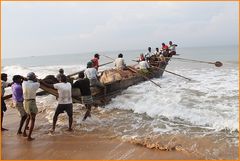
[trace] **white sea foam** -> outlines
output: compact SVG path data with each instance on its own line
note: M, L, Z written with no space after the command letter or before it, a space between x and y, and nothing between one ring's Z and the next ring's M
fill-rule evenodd
M141 84L131 87L124 91L122 95L115 97L107 107L111 109L114 108L128 110L132 110L136 113L140 114L144 113L153 118L164 117L177 124L179 123L179 119L186 124L190 124L192 126L196 126L210 128L217 131L228 129L233 131L238 129L238 70L227 68L210 69L205 68L198 70L177 69L172 71L191 78L194 80L189 82L170 74L164 73L163 78L157 79L153 79L154 82L161 84L161 89L150 82L145 82Z
M167 73L165 72L163 78L153 79L156 83L160 84L162 88L157 87L149 81L130 87L120 95L113 99L110 104L106 106L109 109L133 110L134 113L145 114L155 119L163 117L176 124L180 123L209 128L219 131L223 129L238 130L238 72L236 68L225 66L222 68L201 68L189 70L186 66L180 69L175 66L170 66L170 71L183 75L192 79L191 82ZM59 68L63 68L67 74L76 72L85 68L85 65L64 65L66 66L54 65L56 66L33 67L11 66L3 67L2 71L8 74L11 81L11 77L16 74L25 75L31 71L35 72L40 78L44 78L47 75L56 75ZM56 100L54 102L52 97L38 99L45 105L50 104L56 107ZM173 127L168 125L168 128L164 127L161 131L167 131ZM49 120L51 120L53 113L49 116ZM159 131L158 127L154 130Z
M238 98L238 73L237 52L237 47L236 52L232 52L227 49L223 57L219 52L201 54L202 50L196 49L189 51L183 51L178 53L184 53L184 57L194 59L210 61L215 60L216 56L225 60L223 67L217 68L212 65L201 64L172 60L168 63L167 70L183 75L192 79L192 81L188 81L165 72L162 78L157 79L153 79L156 83L160 84L162 88L158 88L150 82L145 82L135 86L130 87L115 98L104 108L93 108L92 113L92 117L83 122L81 121L86 110L79 104L74 104L73 125L76 135L97 131L99 136L112 138L118 137L130 142L143 145L152 148L152 142L157 149L159 141L163 141L161 145L165 146L175 137L182 146L202 154L208 159L216 159L215 154L211 152L218 148L218 153L226 153L226 156L232 156L232 152L227 150L238 147L238 131L238 109L239 105ZM14 74L19 74L25 76L28 72L33 71L38 75L38 78L43 78L47 75L56 75L59 68L63 68L66 74L70 74L78 71L84 69L86 65L79 65L78 61L87 62L92 55L87 54L79 55L59 56L57 62L55 56L43 57L38 57L26 59L17 59L13 61L3 61L2 72L9 74L9 82ZM55 110L57 106L57 101L55 97L50 95L37 97L37 104L40 111L46 111L42 117L48 118L48 123L42 125L40 129L51 128L51 124ZM68 126L68 118L66 114L60 114L57 124L57 131L60 131L60 135L64 134L63 130ZM140 51L124 54L127 64L132 63L131 59L136 57ZM204 145L209 136L211 143ZM142 143L142 140L150 140L149 144ZM112 64L99 69L102 70L109 68ZM101 56L101 63L110 60L104 60ZM115 57L117 53L113 52L111 57ZM50 58L55 61L46 61ZM186 136L182 138L179 134ZM59 63L65 65L56 65Z
M16 65L12 66L6 66L2 68L2 72L7 73L9 76L9 80L11 80L12 76L18 74L24 76L26 76L28 72L35 72L35 73L38 77L39 78L43 78L48 75L57 75L60 68L62 68L64 69L66 74L70 74L84 69L86 67L83 65L56 65L50 66L32 67L14 66Z

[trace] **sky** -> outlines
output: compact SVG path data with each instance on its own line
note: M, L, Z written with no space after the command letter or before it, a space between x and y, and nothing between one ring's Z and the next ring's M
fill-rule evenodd
M239 19L238 10L238 2L2 2L2 58L8 58L43 55L70 54L88 52L110 51L119 50L133 50L144 49L149 46L160 47L162 42L168 43L170 40L182 47L221 46L238 45L238 23Z

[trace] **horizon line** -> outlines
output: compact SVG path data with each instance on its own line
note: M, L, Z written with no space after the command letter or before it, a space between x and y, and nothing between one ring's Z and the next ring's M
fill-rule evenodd
M97 51L98 52L90 51L77 52L73 53L57 53L53 54L55 53L50 54L36 55L23 56L21 57L22 56L10 57L4 57L3 54L1 54L2 58L1 60L8 59L24 58L35 57L53 56L67 55L70 54L84 54L93 52L91 53L95 54L93 53L109 52L126 51L132 51L147 50L147 48L145 49L122 49L124 50L119 49L113 50ZM234 44L230 45L220 45L204 46L184 46L181 48L197 48L201 47L199 48L212 47L229 47L231 46L236 47L240 45L238 44ZM152 49L155 49L155 47L152 47Z

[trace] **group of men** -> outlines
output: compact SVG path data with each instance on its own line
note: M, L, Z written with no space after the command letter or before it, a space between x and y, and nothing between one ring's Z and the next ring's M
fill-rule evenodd
M17 132L18 135L22 135L21 134L25 137L27 137L28 141L31 141L35 139L31 137L31 135L34 127L36 114L37 114L38 110L36 103L36 92L40 86L40 84L37 79L35 73L31 72L27 74L27 78L23 78L22 76L18 75L14 75L13 78L13 82L8 84L7 80L8 78L7 74L3 73L1 75L2 92L1 99L1 118L2 120L1 125L1 129L2 131L6 131L8 130L2 127L4 113L7 110L5 102L3 97L5 92L5 88L11 86L12 90L12 97L14 105L18 111L21 117L19 128ZM25 121L26 123L23 131L22 133L22 128L24 124ZM29 130L29 133L27 134L26 130ZM29 124L30 122L30 127L28 126Z
M39 88L41 83L50 88L56 89L58 92L58 98L57 96L58 103L53 119L53 123L51 131L52 134L55 130L56 125L59 114L66 112L68 116L69 120L69 124L68 131L72 131L73 114L72 93L72 87L80 89L81 95L81 99L87 110L83 118L83 122L87 117L91 117L91 109L93 101L90 88L95 86L103 89L105 96L106 94L106 87L98 80L98 76L99 60L100 56L99 54L95 54L93 59L87 63L87 69L86 69L78 74L78 80L71 84L68 81L68 77L64 74L64 70L60 68L59 73L56 77L59 82L54 84L49 84L45 82L38 79L35 73L31 72L27 74L27 79L19 75L14 75L12 84L7 82L7 74L3 73L1 75L1 83L2 87L1 100L1 131L7 131L7 129L2 127L3 121L4 113L7 109L3 97L5 92L5 88L11 86L12 90L12 99L15 107L18 111L21 117L21 118L17 134L27 138L28 142L34 140L31 135L35 124L35 119L38 112L36 101L36 93ZM155 53L151 53L151 47L148 48L148 51L145 55L141 54L139 60L139 67L141 70L145 70L149 68L148 59L150 56L155 55L161 58L170 57L176 54L175 46L178 46L170 41L169 43L169 47L163 43L162 44L161 52L157 47ZM122 70L127 69L126 63L123 58L123 54L119 53L118 58L114 60L114 65L118 70ZM22 128L25 122L25 127L22 133ZM27 135L27 130L29 131Z
M35 121L36 116L38 112L36 101L36 93L40 86L40 82L45 85L58 91L58 103L53 119L53 123L52 130L49 132L54 133L56 124L58 117L58 115L66 111L69 118L69 126L68 131L72 131L73 113L72 94L71 90L72 90L72 85L67 81L67 77L63 73L58 77L59 83L53 84L49 84L37 79L37 77L33 72L27 73L27 79L19 75L13 75L13 83L7 83L7 74L3 73L1 75L2 86L1 105L1 131L7 131L7 129L2 127L4 113L7 109L3 97L5 92L5 88L11 86L12 90L12 99L15 107L18 111L21 117L19 128L17 134L27 138L28 142L34 140L31 135L34 127ZM73 84L73 87L80 89L82 98L82 102L86 105L87 111L83 118L83 122L86 118L91 116L90 112L93 101L91 94L90 87L90 82L88 78L84 78L84 73L80 71L79 75L79 79ZM22 133L22 128L25 122L25 127ZM28 126L30 122L30 127ZM29 130L28 135L27 130Z
M165 43L162 43L162 46L159 52L159 47L158 49L157 47L155 52L152 52L151 47L148 47L148 51L144 56L143 52L141 55L140 53L140 57L138 61L139 62L138 67L138 68L144 72L148 69L150 68L149 62L150 58L150 57L154 55L161 63L166 63L166 60L170 58L174 55L176 55L176 49L177 45L172 43L172 41L169 41L169 46L165 45Z
M57 96L58 103L53 119L53 123L52 128L50 132L54 133L58 117L58 115L66 111L69 119L69 124L68 131L72 131L73 114L72 93L72 87L80 89L82 102L85 106L87 110L83 118L83 121L87 119L87 117L91 117L91 107L93 103L93 99L91 93L90 86L96 86L104 89L105 94L105 86L99 82L97 76L97 72L99 65L98 61L99 57L99 54L95 54L94 58L89 62L87 64L87 68L83 73L83 71L78 74L79 79L72 85L67 81L68 79L64 73L64 69L59 69L59 73L56 77L59 82L54 84L49 84L45 82L38 79L35 73L31 72L27 74L27 79L19 75L13 75L13 83L7 83L7 74L3 73L1 75L2 94L1 95L1 131L7 131L8 129L2 127L4 113L7 109L4 99L5 88L11 86L12 90L12 99L15 107L18 111L21 117L19 128L17 134L27 138L28 142L34 140L31 135L34 127L35 121L36 116L38 112L36 101L36 93L40 86L40 83L50 88L56 89L58 92L58 98ZM22 128L25 122L25 127L22 133ZM30 127L28 126L30 122ZM27 135L27 130L29 131Z
M162 46L159 52L159 48L156 48L156 51L154 52L151 51L151 47L148 47L148 51L145 55L145 59L146 57L147 59L152 55L161 56L159 57L164 56L165 58L172 57L174 55L176 55L176 49L177 45L172 43L172 41L169 41L169 46L164 43L162 43Z

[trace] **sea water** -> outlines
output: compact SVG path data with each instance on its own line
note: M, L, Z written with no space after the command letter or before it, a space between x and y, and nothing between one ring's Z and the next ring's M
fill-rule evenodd
M238 149L239 122L238 114L239 110L238 95L239 97L238 76L238 47L214 47L182 48L178 48L179 57L213 62L220 61L224 64L219 68L211 64L192 62L172 58L166 69L172 72L182 75L191 79L190 81L172 74L164 72L163 77L152 80L162 86L160 88L148 81L130 87L114 98L104 107L96 107L92 113L92 117L84 122L81 121L82 117L84 111L82 105L74 104L74 115L76 135L80 132L98 132L107 137L115 137L128 142L140 144L149 148L164 150L169 150L176 149L193 154L202 159L238 159L237 147ZM87 63L95 53L88 53L42 56L8 59L2 59L2 72L8 73L10 80L14 74L25 75L31 71L35 72L39 78L43 78L47 75L56 75L59 68L63 68L66 74L70 74L85 68ZM106 55L115 59L119 53L123 53L125 59L127 64L134 64L133 60L146 51L142 50L137 50L133 51L126 51L100 52L100 64L112 61L102 55ZM51 122L57 102L54 96L42 96L38 98L38 103L40 107L46 110L46 118ZM61 115L59 120L60 125L68 124L66 115ZM112 68L112 64L99 68L101 70Z

